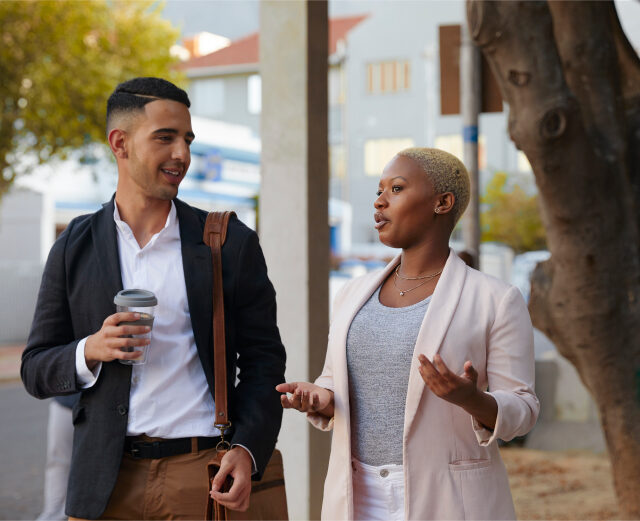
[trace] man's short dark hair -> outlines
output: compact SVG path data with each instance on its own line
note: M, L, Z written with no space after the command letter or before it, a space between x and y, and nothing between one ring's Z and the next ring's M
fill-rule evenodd
M153 77L139 77L120 83L108 99L107 104L107 133L110 129L110 123L114 115L124 113L142 110L147 103L161 99L166 99L176 101L190 107L190 101L186 92L167 80Z

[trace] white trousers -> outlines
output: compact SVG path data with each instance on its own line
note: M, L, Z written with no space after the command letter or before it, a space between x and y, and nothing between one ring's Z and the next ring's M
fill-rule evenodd
M47 440L47 454L45 472L44 495L44 504L42 513L38 516L37 521L54 520L66 520L65 505L72 451L73 434L72 413L70 409L63 406L54 400L50 401Z
M354 459L352 460L353 476L354 517L355 521L370 521L374 520L387 521L404 521L404 477L402 465L371 466Z

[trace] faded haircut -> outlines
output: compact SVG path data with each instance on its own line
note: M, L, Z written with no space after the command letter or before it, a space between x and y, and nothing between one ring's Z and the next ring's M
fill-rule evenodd
M164 99L176 101L190 107L190 101L186 92L167 80L153 77L138 77L119 84L107 100L107 109L106 124L107 134L110 130L114 117L119 115L136 112L142 110L147 103L158 100Z

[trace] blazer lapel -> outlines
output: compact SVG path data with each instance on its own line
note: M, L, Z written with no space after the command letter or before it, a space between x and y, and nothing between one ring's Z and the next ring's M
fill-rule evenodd
M101 314L105 316L111 315L114 311L113 299L118 292L123 289L117 237L116 225L113 218L114 208L114 195L109 202L104 204L102 209L97 212L91 223L94 247L96 251L96 256L103 279L100 282L100 286L106 292L107 296L105 307Z
M398 255L379 273L372 278L363 280L362 285L355 290L353 297L349 296L345 301L349 302L350 306L344 312L335 313L333 326L336 331L336 346L346 346L347 336L351 323L358 312L376 290L388 276L392 270L396 267L400 260L400 255ZM346 369L346 349L340 347L345 364Z
M458 304L466 276L466 264L451 249L441 277L436 287L419 331L414 351L409 380L405 411L405 423L404 430L405 436L409 431L409 427L415 416L425 385L418 371L417 355L423 353L430 361L439 350Z
M213 358L212 335L212 264L210 248L203 241L203 230L204 224L193 209L178 199L174 199L179 224L183 265L187 297L195 342L211 392L213 393Z
M335 333L334 337L331 341L329 348L333 348L332 354L334 362L334 382L335 390L343 396L348 396L348 373L346 353L347 337L350 326L357 313L400 261L400 254L379 273L372 278L367 278L354 290L353 295L347 295L341 300L348 303L344 310L334 313L332 327ZM345 410L345 414L349 419L349 410ZM348 400L344 403L348 406Z

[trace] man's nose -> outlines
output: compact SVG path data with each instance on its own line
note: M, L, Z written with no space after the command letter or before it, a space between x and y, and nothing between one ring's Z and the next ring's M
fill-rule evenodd
M178 159L184 162L186 162L190 156L190 152L189 147L187 143L176 140L176 143L173 148L172 153L172 159Z

